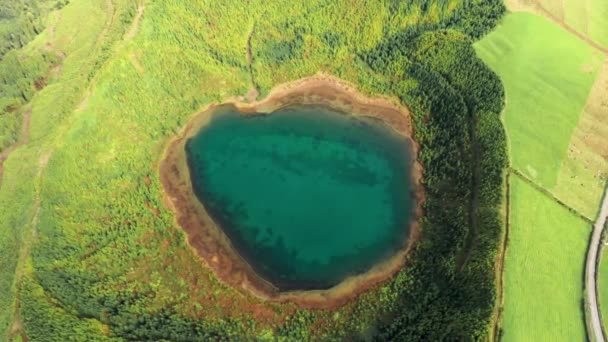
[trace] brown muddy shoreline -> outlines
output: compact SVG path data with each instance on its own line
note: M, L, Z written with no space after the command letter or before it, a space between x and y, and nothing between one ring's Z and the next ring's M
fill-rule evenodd
M317 75L282 85L272 90L269 95L261 101L250 103L243 103L241 98L227 100L221 104L211 104L205 109L196 113L187 125L169 142L160 165L160 177L165 193L165 204L175 213L177 222L186 232L189 245L222 282L239 289L245 289L261 299L282 302L292 302L301 307L330 309L340 307L363 292L389 278L405 265L406 257L420 237L419 220L422 215L423 189L421 185L422 166L414 159L412 173L413 197L416 204L409 228L409 235L404 247L392 257L376 265L365 273L350 277L330 289L293 291L283 292L258 275L233 247L228 237L212 220L194 193L185 156L184 143L208 123L212 112L220 105L231 104L244 113L270 113L287 106L296 105L322 105L357 116L380 119L410 141L412 157L418 156L419 146L412 138L413 131L409 112L406 108L396 105L387 99L367 97L343 81L327 75Z

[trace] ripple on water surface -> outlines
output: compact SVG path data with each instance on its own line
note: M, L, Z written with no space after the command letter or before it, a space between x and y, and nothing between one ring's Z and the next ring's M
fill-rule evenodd
M186 153L195 192L213 220L221 227L241 256L246 259L256 272L282 290L330 288L350 275L362 273L405 246L412 212L411 153L408 141L380 122L344 114L319 106L293 107L279 110L270 115L241 115L233 106L223 106L213 113L211 121L186 143Z

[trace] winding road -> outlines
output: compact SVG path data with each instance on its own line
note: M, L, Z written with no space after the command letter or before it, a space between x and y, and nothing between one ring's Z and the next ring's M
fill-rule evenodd
M587 301L589 305L590 317L589 317L592 330L594 330L589 332L590 337L593 336L597 342L605 342L597 297L597 281L598 251L600 246L603 227L605 226L608 215L608 189L603 199L597 221L595 223L590 244L588 251L586 265L586 273L585 277L587 294Z

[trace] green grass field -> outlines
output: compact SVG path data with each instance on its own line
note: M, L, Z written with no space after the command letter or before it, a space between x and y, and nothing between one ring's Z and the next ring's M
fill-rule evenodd
M559 187L558 177L564 161L574 163L578 161L566 159L572 135L576 128L603 59L602 55L584 42L547 19L528 13L513 13L505 17L503 24L475 45L478 54L503 80L508 95L504 118L510 142L512 166L533 179L540 185L550 190L559 189L556 195L571 206L590 217L594 217L602 190L602 183L595 180L594 170L576 168L579 175L583 180L577 187ZM556 56L567 56L567 58L556 58Z
M572 34L545 18L527 13L514 13L508 15L497 29L475 45L478 54L502 79L506 89L507 103L503 117L509 139L512 166L529 177L538 185L550 191L567 204L590 218L595 217L605 181L602 171L607 169L601 150L594 146L602 132L600 100L601 86L593 88L605 56ZM572 341L585 339L585 326L582 308L583 292L583 271L590 226L513 174L510 237L505 264L504 312L502 325L505 341L552 340Z
M608 58L593 89L569 150L568 159L576 159L578 163L566 159L560 172L556 193L567 193L571 189L581 187L582 184L592 184L596 183L601 186L605 185L608 178L608 159L605 154L608 148L599 146L605 146L605 140L608 135L608 87ZM568 0L560 2L552 1L542 1L544 6L553 14L561 18L566 24L587 37L604 48L608 48L608 2L601 0ZM608 255L605 248L600 261L598 284L600 309L605 328L608 324ZM574 201L580 201L582 205L589 205L594 203L593 198L597 198L597 187L593 187L590 192L593 196L577 196L570 198Z
M605 48L608 48L608 2L601 0L568 0L563 2L564 6L565 22L576 30L582 33Z
M505 298L503 320L504 341L583 341L586 337L582 303L583 297L583 276L586 250L591 229L590 225L548 198L517 176L511 176L511 225L508 248L505 263Z
M601 0L567 0L563 1L545 0L537 0L536 2L543 6L547 11L570 27L606 48L608 48L608 2Z

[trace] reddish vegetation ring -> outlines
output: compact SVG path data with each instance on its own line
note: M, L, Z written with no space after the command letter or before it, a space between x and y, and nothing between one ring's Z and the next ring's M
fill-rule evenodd
M395 274L405 263L406 257L420 236L419 220L422 215L423 190L421 185L422 167L416 160L413 165L412 176L413 195L416 205L409 229L409 237L403 247L392 257L364 273L350 277L330 289L281 292L273 285L255 273L252 268L236 251L228 238L209 216L204 207L194 194L184 151L184 145L188 139L199 131L209 120L210 114L219 104L212 104L205 110L196 114L189 124L169 143L160 166L160 178L166 193L165 204L175 212L177 222L186 232L189 244L197 255L210 267L221 281L234 287L244 289L263 299L283 302L290 301L301 307L318 308L336 308ZM341 80L328 76L322 75L302 79L279 87L273 90L267 98L259 102L248 104L235 100L225 101L236 106L240 111L248 113L271 112L286 106L296 104L310 104L323 105L355 115L370 117L381 120L411 141L412 156L417 156L419 147L412 138L412 125L409 111L403 107L396 105L385 99L372 99L365 96Z

